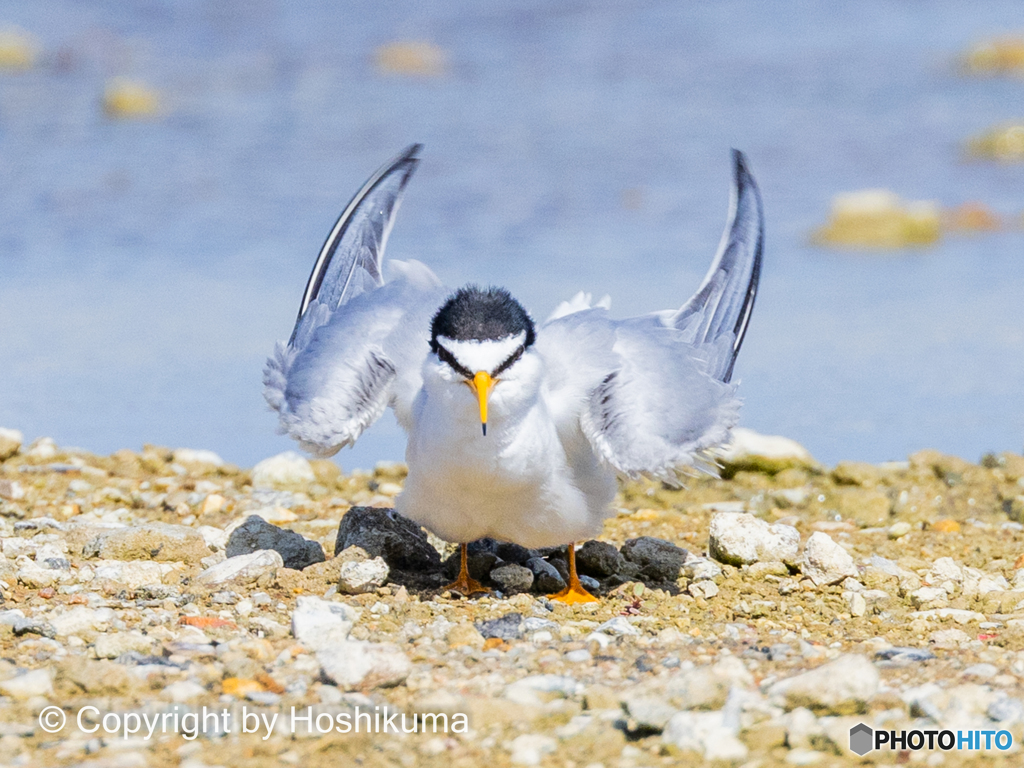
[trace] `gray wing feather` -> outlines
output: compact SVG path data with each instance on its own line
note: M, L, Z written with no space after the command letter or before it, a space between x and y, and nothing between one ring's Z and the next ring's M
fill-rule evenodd
M308 343L315 329L326 322L335 310L360 294L383 285L382 261L387 241L406 185L418 162L417 154L422 145L414 144L380 168L363 186L342 212L318 255L305 289L289 345L301 349Z
M304 293L296 324L288 344L279 343L264 370L264 397L279 414L280 428L313 454L329 455L354 442L382 413L391 404L402 422L418 385L419 369L428 351L429 321L444 292L430 269L417 262L389 262L398 275L385 285L382 274L382 262L387 239L405 186L416 165L419 145L414 145L376 172L355 196L336 223L319 254Z
M734 176L729 217L718 251L700 288L667 322L682 332L695 345L712 344L722 349L710 363L709 373L724 382L730 381L736 359L745 334L756 296L761 268L764 233L764 215L760 193L742 152L733 149Z
M574 392L587 392L577 423L592 450L604 462L629 477L644 475L674 483L679 472L697 469L714 472L714 465L704 452L725 441L738 416L740 403L729 378L752 311L760 273L763 243L763 215L760 195L741 152L733 151L734 181L729 219L719 249L699 290L681 309L617 322L609 320L603 310L590 309L549 322L540 332L537 345L548 360L569 359L573 365L559 367L566 384L553 397L554 402L572 403Z

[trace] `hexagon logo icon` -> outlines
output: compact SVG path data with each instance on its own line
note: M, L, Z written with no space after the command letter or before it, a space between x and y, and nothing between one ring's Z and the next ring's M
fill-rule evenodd
M873 749L873 729L869 726L863 723L859 723L850 729L850 750L862 757Z

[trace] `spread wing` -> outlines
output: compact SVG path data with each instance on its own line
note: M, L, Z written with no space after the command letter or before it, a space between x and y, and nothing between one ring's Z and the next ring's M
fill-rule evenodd
M280 429L316 455L330 455L352 442L392 404L400 421L407 424L407 414L419 382L421 364L429 349L429 322L443 295L443 289L431 270L417 262L389 262L395 277L384 283L382 255L406 184L416 167L419 145L414 145L382 167L361 188L338 219L317 258L303 296L294 329L287 344L279 343L264 370L265 399L279 414Z
M605 463L631 478L644 475L674 482L678 472L693 468L711 470L712 465L702 452L724 441L738 418L739 404L730 377L752 310L760 270L763 236L763 215L759 193L742 154L734 151L734 185L730 217L718 252L699 291L681 309L620 321L610 320L604 308L585 309L549 320L538 334L537 347L549 370L551 407L560 425L577 424L589 447ZM572 450L572 440L562 440Z

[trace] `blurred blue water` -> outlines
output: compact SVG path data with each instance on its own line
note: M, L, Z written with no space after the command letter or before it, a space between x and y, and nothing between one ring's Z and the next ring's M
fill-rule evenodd
M834 193L875 186L950 206L976 199L1007 215L1024 210L1024 167L963 162L962 139L999 121L1023 117L1024 80L959 78L954 56L977 39L1024 27L1019 0L1000 2L756 2L454 2L338 3L7 0L0 16L39 37L44 59L29 73L0 75L0 424L99 452L151 442L209 448L242 466L289 447L259 395L263 358L288 333L311 263L342 205L379 163L413 140L427 144L389 245L390 256L422 259L451 285L472 281L507 285L539 318L578 289L611 294L619 316L680 305L695 289L714 251L727 211L729 146L746 151L767 200L768 238L762 289L737 370L749 428L795 437L827 464L843 459L886 460L929 446L973 460L986 450L1020 450L1024 440L1023 231L948 240L929 250L882 255L822 251L806 244ZM161 90L167 111L155 121L111 122L98 106L104 81L115 74L142 78ZM409 39L434 41L450 57L446 76L423 79L381 75L372 64L376 45ZM337 459L347 468L403 456L403 436L388 418Z

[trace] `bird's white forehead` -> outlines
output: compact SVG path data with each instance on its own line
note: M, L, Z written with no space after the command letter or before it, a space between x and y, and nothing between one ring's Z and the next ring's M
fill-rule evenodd
M526 331L497 340L457 340L442 336L437 337L438 343L450 352L460 364L470 371L492 371L509 358L526 340Z

